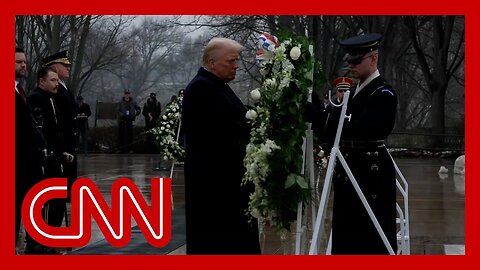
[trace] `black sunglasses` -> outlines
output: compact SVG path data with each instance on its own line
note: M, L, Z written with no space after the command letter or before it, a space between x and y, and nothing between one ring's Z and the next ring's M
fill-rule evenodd
M365 59L373 56L373 54L370 55L361 57L359 57L351 59L347 59L346 61L348 64L357 65L361 63Z

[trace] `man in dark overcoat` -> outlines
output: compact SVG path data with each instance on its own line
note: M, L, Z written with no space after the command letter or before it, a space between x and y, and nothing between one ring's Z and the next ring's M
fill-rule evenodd
M394 128L397 100L396 93L380 74L377 68L379 55L378 50L381 34L373 33L345 39L339 43L345 48L347 55L347 62L352 74L359 81L351 88L346 115L351 119L345 119L340 145L340 149L388 240L394 252L396 252L396 178L393 162L385 146L384 141ZM332 224L332 254L389 254L387 249L342 166L337 162L336 172L333 179L334 187L334 200Z
M67 152L73 155L73 160L64 166L64 175L67 179L68 193L68 200L69 202L71 188L74 182L77 178L77 160L76 156L77 140L76 141L77 126L76 115L77 117L75 96L66 84L67 81L70 77L71 62L67 56L67 51L62 51L46 57L42 60L44 66L48 66L58 73L59 81L59 87L57 93L54 98L59 110L59 118L61 118L64 142ZM60 226L63 220L54 221Z
M37 87L27 99L27 101L32 111L32 114L41 131L46 144L45 151L45 160L43 165L44 171L43 179L64 177L64 169L66 165L72 162L74 157L68 151L63 134L63 125L58 106L55 100L59 88L58 75L51 67L41 67L37 74ZM66 211L66 203L64 199L52 199L47 202L43 208L44 219L49 226L60 227ZM44 253L50 253L49 249L44 249ZM33 253L37 252L35 247Z
M184 126L186 149L185 171L186 209L186 224L187 254L260 254L258 223L254 218L250 223L246 211L248 207L249 195L253 187L240 185L245 171L243 161L249 136L249 128L245 119L246 108L227 83L235 78L238 66L239 52L243 47L235 41L224 38L213 38L205 47L203 55L203 65L193 79L186 88L183 103L182 122Z
M21 80L26 76L27 70L27 61L24 50L20 48L16 48L15 55L15 242L16 246L19 238L21 222L21 209L24 197L33 185L42 179L42 150L44 147L44 143L40 134L36 129L36 124L32 116L30 108L27 103L25 91L21 84ZM25 238L27 251L38 245L26 232ZM38 249L38 251L43 253L43 249Z

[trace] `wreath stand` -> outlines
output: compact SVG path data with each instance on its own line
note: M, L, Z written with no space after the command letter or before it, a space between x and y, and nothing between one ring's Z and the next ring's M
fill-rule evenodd
M304 177L309 179L310 188L315 186L314 173L315 175L314 162L313 151L314 147L313 142L313 132L311 128L312 123L308 123L307 128L306 135L303 141L302 150L303 148L303 162L301 174L306 176ZM303 215L303 203L299 202L297 210L297 218L295 236L295 255L305 254L306 245L307 219L308 219L307 215ZM315 223L316 216L315 209L311 204L311 216L312 224ZM311 98L313 90L313 87L309 87L308 101L311 102ZM309 52L313 58L313 46L309 44ZM309 75L313 82L313 64ZM312 194L312 202L316 200L316 192Z
M397 233L398 249L397 253L394 252L364 195L343 156L339 148L339 144L345 118L350 121L351 115L347 116L346 113L350 91L346 91L343 100L345 101L340 105L342 109L334 143L331 152L328 164L326 175L318 209L316 217L312 207L312 224L315 224L309 250L309 255L314 255L319 253L318 244L320 234L324 229L325 215L332 182L333 172L337 157L343 167L369 215L390 254L393 255L397 254L410 255L409 229L408 196L408 184L395 162L391 156L395 169L403 184L396 178L396 185L400 192L403 198L403 210L397 202L396 209L399 217L396 220L399 225L400 229ZM304 164L307 163L307 173L310 177L310 182L313 188L312 182L313 176L313 145L311 145L312 139L310 125L304 143ZM301 254L301 236L305 234L306 229L306 225L302 225L302 203L300 203L298 208L297 219L297 234L295 255ZM331 254L331 231L330 231L326 254ZM305 236L303 242L305 243Z
M175 157L173 157L171 166L170 171L169 179L173 179L173 174L176 161ZM180 119L178 119L178 126L176 134L176 140L178 143L179 139L180 131L182 122L180 117ZM173 211L174 209L173 192L171 192L171 205Z
M313 132L311 129L311 125L309 122L306 136L304 139L303 146L303 150L304 156L302 170L301 174L305 174L305 177L309 179L310 187L315 187L314 174L313 141ZM307 221L307 215L303 215L303 203L299 202L297 210L297 217L296 228L295 237L296 235L295 244L295 255L305 254L306 243ZM312 224L315 223L316 216L315 209L312 204L311 211L311 216ZM316 193L312 193L312 202L316 200Z

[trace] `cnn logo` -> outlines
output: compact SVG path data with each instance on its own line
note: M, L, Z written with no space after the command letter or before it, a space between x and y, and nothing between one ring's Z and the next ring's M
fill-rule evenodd
M51 178L38 183L29 191L23 202L22 209L22 219L25 228L34 239L45 246L54 247L79 247L87 245L91 237L91 217L95 220L106 239L113 247L121 247L127 245L131 237L131 216L135 220L149 244L159 248L167 245L171 237L171 178L151 178L151 207L149 207L134 182L126 178L121 178L114 182L111 193L111 209L95 184L89 178L81 178L74 182L71 193L71 227L54 227L47 225L42 216L42 208L50 199L67 198L67 178Z

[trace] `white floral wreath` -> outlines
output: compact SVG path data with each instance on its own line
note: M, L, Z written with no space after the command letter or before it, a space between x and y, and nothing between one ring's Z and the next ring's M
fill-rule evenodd
M163 159L166 160L175 158L175 159L180 161L184 160L185 154L185 150L179 143L177 138L181 115L181 107L183 96L179 96L178 98L167 105L164 114L158 119L158 126L153 128L148 131L155 136L154 140L163 156Z
M252 182L255 186L255 191L250 197L248 212L251 216L271 223L283 235L290 230L291 223L296 220L296 213L299 202L309 202L311 198L311 189L301 172L303 159L303 153L302 146L307 127L305 116L305 108L309 94L309 87L313 86L312 74L314 65L313 48L305 37L300 37L288 34L282 39L263 32L259 39L259 45L260 49L257 53L257 59L260 63L260 73L263 79L260 87L250 92L250 96L256 103L255 108L247 111L246 116L252 125L250 142L247 146L244 161L246 172L243 178L243 183Z

